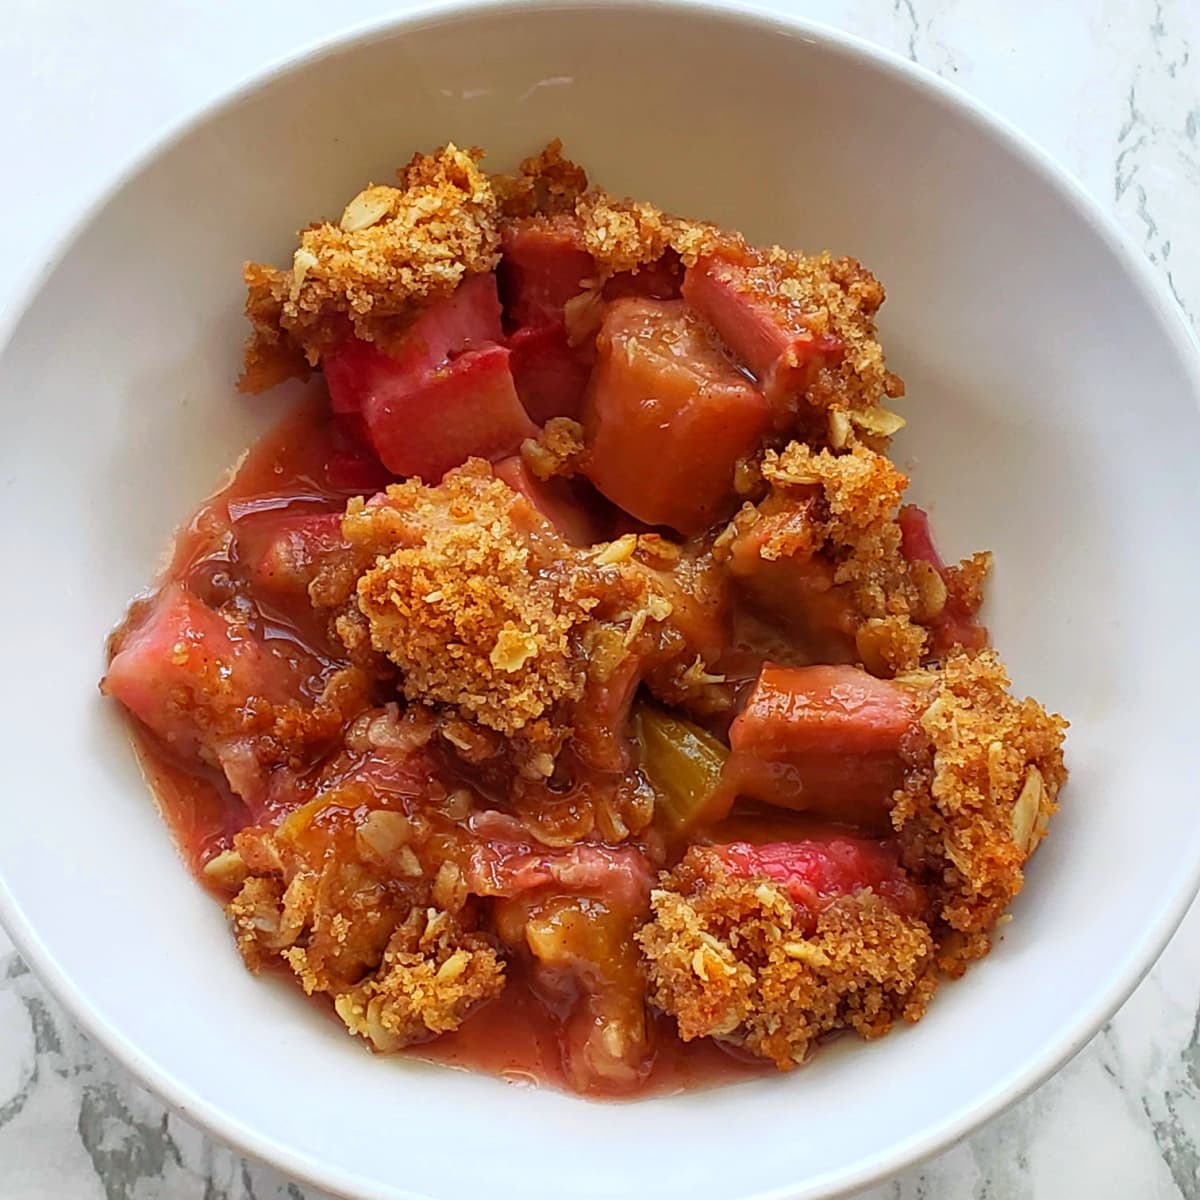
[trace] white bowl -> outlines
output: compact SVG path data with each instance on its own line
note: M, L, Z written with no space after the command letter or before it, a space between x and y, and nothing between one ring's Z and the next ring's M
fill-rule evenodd
M39 285L0 360L6 419L0 478L9 518L3 523L6 777L0 909L23 954L90 1033L179 1110L240 1149L336 1193L449 1199L637 1196L674 1200L825 1196L869 1183L963 1135L1056 1069L1090 1037L1148 969L1195 893L1200 865L1195 717L1200 591L1191 544L1200 516L1200 365L1181 322L1142 262L1056 167L960 94L906 64L832 32L720 8L602 2L440 8L342 40L265 75L157 149L84 221ZM181 867L137 772L115 709L96 694L105 633L152 571L168 535L286 400L237 397L242 259L285 259L295 229L408 157L447 139L484 145L501 167L556 135L607 187L738 227L755 238L856 254L887 283L882 337L909 388L910 427L899 448L951 554L987 545L998 553L988 621L1020 687L1069 715L1072 784L1002 943L961 982L943 988L923 1023L870 1046L840 1042L796 1074L638 1104L604 1105L411 1062L372 1058L297 994L245 973L220 913Z

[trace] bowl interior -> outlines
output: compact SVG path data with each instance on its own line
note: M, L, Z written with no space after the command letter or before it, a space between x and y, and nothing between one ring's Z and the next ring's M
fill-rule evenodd
M1200 851L1192 788L1199 764L1190 701L1200 662L1186 615L1200 600L1195 567L1176 539L1200 518L1196 365L1180 326L1123 250L1037 162L946 92L837 40L709 10L596 4L558 10L518 6L422 18L315 58L224 105L155 157L93 216L46 279L0 360L6 434L0 445L0 485L9 515L0 536L10 580L0 598L10 680L4 699L9 791L0 858L6 916L25 949L85 1023L175 1103L246 1149L336 1191L440 1198L654 1195L664 1200L824 1194L868 1180L962 1133L1079 1046L1146 968L1192 892ZM140 780L114 711L96 695L106 632L149 577L171 531L290 396L244 399L233 392L243 334L239 266L245 258L286 259L295 228L339 206L365 180L385 181L410 152L449 140L486 146L493 166L508 166L556 134L607 188L740 228L753 238L853 254L878 273L891 293L880 324L893 367L907 379L909 428L897 445L950 556L990 547L998 559L987 616L1018 686L1070 716L1072 784L1003 941L964 981L944 988L923 1023L870 1047L840 1042L794 1075L633 1105L601 1105L410 1062L372 1059L292 991L244 972L219 912L182 870Z

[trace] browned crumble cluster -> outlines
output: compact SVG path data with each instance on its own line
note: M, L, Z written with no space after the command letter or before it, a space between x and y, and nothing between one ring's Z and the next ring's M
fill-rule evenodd
M450 144L432 155L417 154L401 172L401 188L371 185L349 202L339 222L322 222L303 230L289 270L249 263L244 270L248 293L246 310L253 326L241 386L245 391L262 391L317 364L323 351L349 332L384 345L401 334L424 302L449 294L465 277L494 269L499 257L499 208L489 180L476 164L482 152L461 150Z
M783 492L815 481L825 502L817 522L821 546L836 562L835 583L850 588L859 621L855 634L856 647L865 664L881 674L912 668L919 663L928 643L924 625L938 616L946 602L936 572L925 563L909 563L901 552L901 533L896 518L907 479L886 456L859 444L839 455L826 450L816 453L803 444L793 443L772 461L764 463L764 478Z
M235 848L213 860L205 871L210 883L231 896L227 908L243 958L254 971L276 966L292 971L307 994L327 994L349 1030L368 1039L376 1049L387 1051L454 1029L479 1002L497 994L504 986L503 966L493 939L477 931L464 894L442 884L451 865L444 866L431 886L418 854L427 855L423 830L400 811L376 806L381 799L369 789L330 787L291 815L274 831L255 826L236 835Z
M528 774L548 776L566 737L607 709L604 700L611 681L636 660L676 690L690 687L686 667L700 656L694 626L704 621L705 604L720 605L696 581L701 568L657 535L630 536L583 551L567 544L525 499L493 475L490 464L473 459L431 488L416 479L393 485L370 502L351 500L342 525L351 551L332 560L309 588L314 604L334 611L333 629L349 653L384 675L380 660L399 670L399 687L408 699L445 710L444 731L470 762L498 754L502 734Z
M783 890L770 881L732 878L712 852L694 846L652 895L653 919L638 935L649 966L653 1002L676 1017L683 1039L707 1036L727 1039L773 1060L781 1070L803 1061L818 1037L835 1029L850 1028L868 1039L886 1034L896 1019L918 1020L934 988L934 943L926 923L901 914L887 902L866 891L836 899L816 915L799 908Z
M882 284L855 259L825 254L809 256L773 247L764 254L765 269L781 276L780 290L804 310L813 333L836 336L845 348L838 362L823 365L806 390L806 401L827 411L829 442L836 448L847 446L856 435L885 439L903 426L903 421L881 406L884 400L903 397L905 387L899 377L887 370L873 318L886 298Z
M379 556L356 584L358 607L368 620L373 647L401 668L404 692L410 699L446 703L498 733L512 735L563 701L577 699L584 686L584 668L572 639L593 606L573 592L569 548L545 526L534 534L518 525L518 516L529 507L483 463L449 473L442 485L429 489L416 480L388 487L386 502L370 507L353 501L343 526L352 544L370 546ZM390 541L389 532L398 516L408 537L390 553L376 548Z
M815 561L829 568L827 587L831 596L843 596L847 610L845 632L853 637L858 658L875 674L888 675L915 668L928 652L927 626L940 617L950 597L950 583L928 563L905 559L897 516L908 480L886 456L858 443L840 453L792 441L781 452L767 451L760 468L769 493L758 505L746 504L717 541L718 554L733 557L733 569L752 590L763 581L770 587L795 564ZM983 579L990 565L990 555L979 555L947 573L958 582L957 599L972 612L979 607Z
M388 1052L459 1027L465 1014L500 991L504 985L503 965L489 941L482 934L462 932L444 911L429 907L422 911L414 909L389 940L378 969L371 976L336 996L335 1009L350 1031L369 1040L377 1050Z
M985 651L975 656L951 655L942 672L930 676L936 690L920 721L921 736L910 749L913 771L905 788L898 792L892 814L910 868L932 879L938 915L946 927L941 948L944 969L960 974L964 962L987 951L992 929L1023 884L1023 866L1044 836L1066 774L1062 750L1067 722L1031 699L1017 700L1009 691L1010 681L995 652Z
M496 175L491 180L504 217L517 218L539 215L554 215L572 212L588 186L587 174L583 169L563 156L561 141L554 138L539 154L523 159L516 176Z

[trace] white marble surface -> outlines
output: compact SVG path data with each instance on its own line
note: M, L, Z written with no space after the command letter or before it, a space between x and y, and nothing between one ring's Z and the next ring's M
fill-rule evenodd
M1057 157L1124 226L1158 269L1197 329L1200 320L1200 0L777 0L776 4L852 31L916 59L955 82L1007 117ZM0 178L0 311L12 301L69 217L136 151L182 115L265 62L342 26L404 7L381 0L190 0L5 0L0 9ZM947 1154L864 1195L871 1200L1173 1200L1200 1196L1200 914L1194 909L1157 967L1115 1019L1071 1065L1024 1102ZM164 1109L70 1024L0 934L0 1200L262 1200L313 1196L266 1168L246 1163Z

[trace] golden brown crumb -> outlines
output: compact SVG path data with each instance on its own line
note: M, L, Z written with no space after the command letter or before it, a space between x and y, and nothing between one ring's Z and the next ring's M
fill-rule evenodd
M920 625L913 622L909 615L891 614L885 617L869 617L855 630L855 646L859 659L868 670L880 677L887 677L914 667L925 657L928 645L928 635Z
M790 483L799 478L815 477L821 485L827 515L820 521L821 538L836 560L835 582L850 586L863 621L893 619L883 629L894 630L897 635L881 648L881 657L892 671L917 664L925 639L914 637L907 621L919 604L909 566L901 552L901 534L896 518L907 479L886 457L858 444L849 452L835 456L825 449L816 455L800 443L792 443L774 464L764 463L764 476L773 483Z
M241 953L252 971L276 964L289 968L307 994L327 994L350 1031L367 1037L378 1050L393 1050L457 1027L479 1002L497 994L505 984L502 962L491 939L473 929L464 896L449 878L455 864L444 859L435 870L418 823L396 809L373 807L380 802L367 783L355 780L327 789L286 817L275 831L253 826L239 833L227 858L237 859L246 878L226 907ZM393 733L413 735L392 712L377 712L372 723L386 722ZM435 894L447 907L434 907Z
M817 1037L847 1027L868 1039L884 1035L899 1017L915 1022L922 1015L934 987L932 937L923 921L903 916L870 891L837 898L813 919L769 879L747 880L730 877L712 852L695 846L652 895L654 918L638 935L649 973L651 1002L675 1018L684 1041L709 1035L742 1045L786 1070L805 1059Z
M885 456L856 445L849 453L837 455L825 450L817 453L801 442L791 442L782 453L768 451L762 466L763 478L782 487L806 487L818 482L823 489L829 512L825 525L828 538L846 546L854 546L862 534L879 532L889 525L898 510L902 494L908 483L907 477Z
M553 139L539 154L522 160L517 176L495 175L491 181L505 217L521 217L541 214L550 215L572 212L579 197L586 191L588 183L586 172L579 166L563 156L561 140Z
M716 226L668 215L649 203L618 199L599 189L593 189L579 199L575 206L575 213L580 223L583 243L595 261L600 280L617 273L633 271L660 259L667 250L674 250L685 265L693 265L702 254L710 253L728 239Z
M444 911L431 908L414 911L390 938L378 969L360 983L335 995L335 1010L351 1032L366 1038L379 1051L388 1052L457 1028L468 1013L482 1001L499 993L504 985L503 965L489 941L482 934L461 932Z
M272 704L256 698L243 707L241 713L244 730L259 734L256 744L258 755L263 762L282 763L297 767L306 760L313 746L334 741L351 719L368 706L370 684L368 675L356 667L347 667L333 673L314 704L292 701L282 704Z
M823 364L805 392L808 403L827 410L836 406L848 412L852 426L861 419L859 415L879 408L884 400L904 395L903 382L886 368L883 350L878 341L874 317L885 298L884 288L856 259L821 254L809 256L775 247L765 253L769 267L782 273L780 288L784 295L803 306L812 333L836 336L845 348L839 360Z
M284 306L289 291L284 273L264 264L248 263L244 266L243 277L247 290L245 312L253 331L245 344L243 373L239 381L240 390L252 393L262 393L292 378L307 379L310 369L304 350L284 329Z
M687 266L729 239L729 235L708 223L689 220L664 213L650 203L619 199L598 188L589 189L586 171L562 155L561 141L555 139L538 155L522 161L517 177L497 175L490 178L505 219L521 219L536 216L575 216L584 246L594 257L598 282L620 272L634 271L658 260L668 249L676 252Z
M793 441L780 452L767 450L760 466L770 494L756 506L746 504L713 545L718 557L733 559L733 571L762 603L786 597L795 577L793 565L816 559L829 572L826 600L841 599L847 634L852 637L859 661L874 674L886 676L916 668L930 653L929 627L936 627L950 603L962 614L976 611L992 556L981 553L942 573L927 562L906 559L898 516L907 478L885 455L857 442L840 454Z
M1045 834L1059 789L1067 777L1061 751L1067 723L1031 699L1018 700L1009 693L1009 679L995 652L986 651L975 656L951 655L937 682L934 698L920 720L921 737L906 751L914 771L904 789L897 793L891 817L905 849L905 864L921 878L930 880L941 920L968 939L952 939L943 950L944 969L961 970L955 959L975 956L988 945L985 936L1023 885L1023 865Z
M290 941L283 913L283 884L277 879L266 877L245 878L233 899L227 904L226 911L233 928L236 942L246 964L252 971L258 972Z
M387 502L369 507L356 500L349 506L343 530L350 541L380 554L357 583L358 606L369 622L372 645L402 669L402 688L409 698L448 704L490 729L512 735L563 701L577 699L583 689L586 669L572 643L572 634L589 618L586 606L575 596L565 566L571 551L546 528L534 539L516 523L525 503L478 460L448 474L439 487L429 488L414 480L388 487ZM389 550L383 547L400 531L400 544Z
M488 463L473 459L432 488L415 479L391 486L368 504L359 498L349 503L342 527L357 574L340 569L317 577L309 591L315 605L334 610L334 631L358 661L377 655L399 669L398 685L408 699L445 707L440 731L465 761L477 763L508 750L515 755L514 765L528 779L545 780L568 736L579 746L587 740L581 729L610 702L630 699L640 661L657 667L711 651L721 598L711 572L664 549L661 537L627 537L585 549L569 546L523 497L494 476ZM625 680L626 697L613 680ZM600 739L612 743L610 729Z
M945 584L949 597L965 611L974 613L983 601L983 588L992 566L992 555L988 552L980 552L956 565L947 568L945 574Z
M844 596L858 657L872 673L887 675L919 665L929 640L917 621L936 617L912 567L903 556L897 515L907 479L886 456L857 443L846 453L817 452L801 442L792 442L781 452L767 451L762 462L762 474L772 490L758 507L745 506L731 524L728 536L719 540L721 551L739 557L738 572L750 576L750 585L771 588L770 577L792 558L802 561L816 554L834 566L831 582ZM753 571L744 556L753 547L763 566Z
M586 452L586 448L582 426L576 421L562 416L549 419L538 437L527 439L521 446L522 459L536 477L544 480L556 476L568 478L575 474Z
M487 176L478 167L479 150L462 151L450 143L432 155L416 155L402 172L402 188L371 186L351 201L340 223L322 222L302 231L290 269L248 263L244 274L248 292L246 311L254 329L247 347L243 390L260 391L290 374L301 374L303 361L316 366L323 351L347 332L384 345L402 335L418 306L449 293L467 276L492 270L499 258L498 204Z

